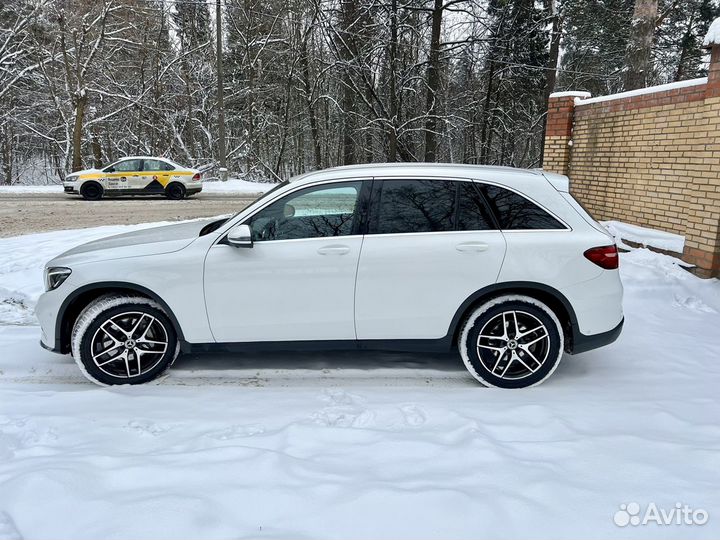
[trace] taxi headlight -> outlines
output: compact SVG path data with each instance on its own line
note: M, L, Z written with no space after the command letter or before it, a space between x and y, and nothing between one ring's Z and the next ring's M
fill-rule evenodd
M59 287L71 274L71 269L64 267L51 267L45 269L44 278L46 291L51 291Z

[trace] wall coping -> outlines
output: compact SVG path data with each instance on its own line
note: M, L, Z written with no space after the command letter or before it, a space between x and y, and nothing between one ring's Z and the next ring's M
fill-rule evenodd
M575 106L582 106L597 103L622 99L632 98L632 97L663 92L684 88L703 85L707 84L708 78L705 77L701 78L676 82L614 94L586 99L576 99Z

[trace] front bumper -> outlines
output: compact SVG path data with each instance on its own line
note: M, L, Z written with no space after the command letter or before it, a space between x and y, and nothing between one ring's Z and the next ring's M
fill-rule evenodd
M57 290L44 292L38 300L35 309L35 314L40 324L41 330L41 336L40 343L42 347L50 351L58 353L62 353L60 336L57 325L57 317L65 295L59 294Z

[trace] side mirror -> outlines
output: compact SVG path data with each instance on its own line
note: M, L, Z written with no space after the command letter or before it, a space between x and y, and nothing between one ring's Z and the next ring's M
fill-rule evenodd
M231 229L227 235L227 243L236 247L253 247L252 235L250 227L245 224L240 224Z

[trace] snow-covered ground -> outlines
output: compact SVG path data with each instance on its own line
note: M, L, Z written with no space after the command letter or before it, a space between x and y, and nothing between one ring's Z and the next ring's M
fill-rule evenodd
M267 183L253 182L240 179L230 179L226 182L216 181L203 182L203 192L208 193L242 194L249 193L253 194L262 193L272 188L275 184L271 183ZM52 185L22 185L0 186L0 193L18 194L33 193L41 194L54 193L63 193L63 186L57 183Z
M716 538L720 536L720 337L720 282L692 277L672 258L641 249L620 256L625 292L626 327L619 341L606 348L563 360L555 375L540 387L514 392L477 387L456 356L358 353L221 355L182 357L161 383L139 387L99 388L85 381L71 359L41 350L30 312L41 289L40 270L44 260L76 243L131 227L109 227L0 239L0 497L0 538L301 538L643 538ZM612 518L622 505L633 502L671 511L678 502L709 513L706 525L615 525Z

